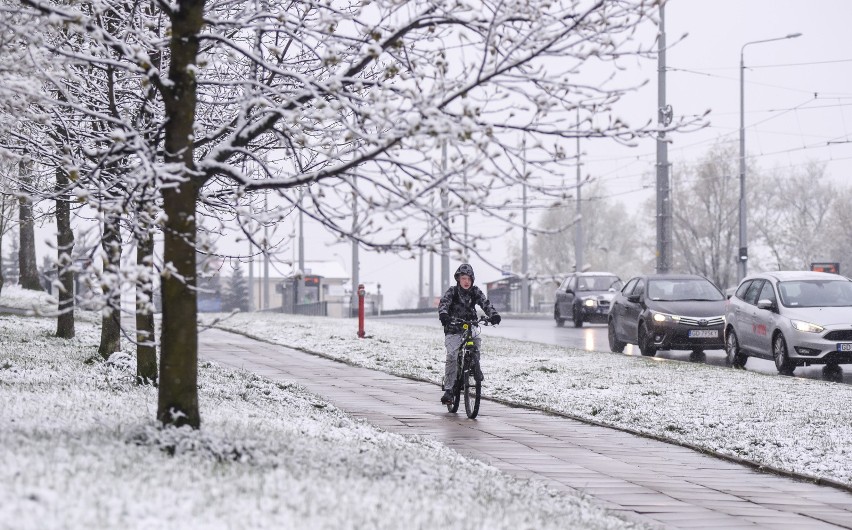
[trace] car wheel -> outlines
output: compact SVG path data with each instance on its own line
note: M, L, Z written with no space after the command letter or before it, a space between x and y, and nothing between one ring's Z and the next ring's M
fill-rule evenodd
M789 359L786 341L781 333L778 333L773 341L773 357L779 374L786 375L792 375L796 365Z
M734 330L730 329L726 338L726 365L733 368L740 369L744 368L748 357L740 350L738 343L738 339Z
M690 362L702 363L706 363L706 355L703 349L693 349L690 354L689 359Z
M578 309L575 305L572 311L572 318L573 324L575 328L579 328L583 326L584 320L582 310L578 310Z
M609 346L611 351L617 353L622 353L627 343L618 340L615 328L614 319L610 318L608 321L608 334Z
M839 365L834 363L829 363L824 366L822 372L823 380L832 382L843 383L843 371Z
M564 325L565 320L561 316L557 305L554 308L554 317L556 324L557 327L563 327Z
M638 344L641 356L654 357L657 351L653 341L653 336L647 329L646 325L644 323L640 325L638 335Z

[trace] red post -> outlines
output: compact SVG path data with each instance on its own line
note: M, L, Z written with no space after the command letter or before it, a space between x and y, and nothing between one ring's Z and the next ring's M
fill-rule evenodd
M365 338L364 323L364 308L365 288L363 284L358 284L358 308L359 328L357 334L359 338Z

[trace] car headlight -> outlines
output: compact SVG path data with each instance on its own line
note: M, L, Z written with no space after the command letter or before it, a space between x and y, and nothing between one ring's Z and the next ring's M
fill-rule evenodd
M587 307L596 307L598 302L594 299L584 299L583 304Z
M825 330L823 326L803 321L795 320L791 320L791 323L794 328L799 331L813 333L819 333Z
M680 321L681 316L677 315L673 315L662 313L657 312L653 312L653 317L652 317L655 322L661 322L659 323L670 321L676 322Z

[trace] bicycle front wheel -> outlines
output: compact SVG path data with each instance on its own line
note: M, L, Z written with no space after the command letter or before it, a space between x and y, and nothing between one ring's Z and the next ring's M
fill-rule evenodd
M464 387L465 409L468 418L473 419L478 415L481 393L481 382L475 380L472 370L466 370L464 374Z

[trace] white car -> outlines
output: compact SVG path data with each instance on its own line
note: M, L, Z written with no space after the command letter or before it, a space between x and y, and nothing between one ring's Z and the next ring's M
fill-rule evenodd
M805 271L779 271L750 275L744 279L727 303L725 332L727 359L729 366L743 368L749 355L773 360L779 373L790 375L797 366L824 364L830 369L836 369L838 364L852 364L852 281L845 277L829 273Z

